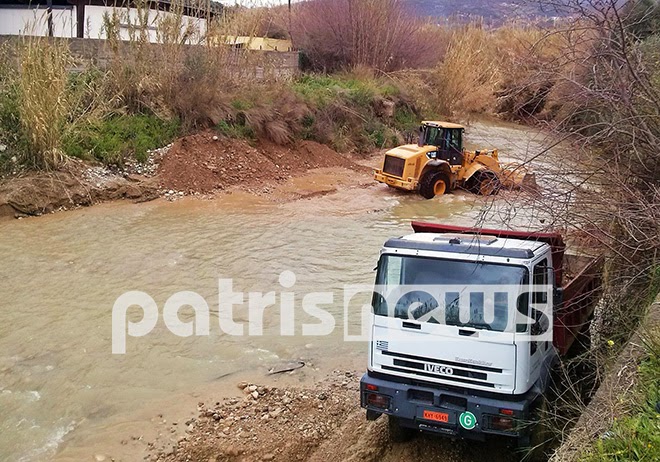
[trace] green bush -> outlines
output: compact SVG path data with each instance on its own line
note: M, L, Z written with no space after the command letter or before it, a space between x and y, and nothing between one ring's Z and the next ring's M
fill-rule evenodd
M613 462L636 461L655 461L660 460L660 404L660 332L656 331L646 342L650 356L638 367L639 380L636 387L635 404L633 411L630 415L619 417L606 437L598 440L586 453L582 458L582 462L594 462L609 461Z
M386 127L381 124L377 124L377 125L371 128L368 132L368 136L371 143L375 148L384 148L387 140L386 131Z
M244 123L234 122L222 121L216 126L216 130L227 137L234 138L252 140L256 139L255 134L252 128Z
M409 107L405 106L396 106L394 114L394 125L396 129L404 133L416 133L421 122L419 118Z
M14 162L9 162L12 157L19 159L23 157L26 147L26 143L21 128L18 104L18 93L16 85L5 80L0 75L0 145L4 146L0 155L0 173L10 168Z
M363 108L369 108L377 95L387 96L392 93L392 85L387 85L380 88L377 81L370 79L348 77L344 76L310 75L305 75L297 79L293 84L293 90L303 97L303 99L320 109L324 108L333 101L343 97L352 103Z
M231 104L232 108L238 111L245 111L250 109L254 107L254 106L253 102L245 100L246 99L236 99L231 102Z
M180 128L178 121L167 121L160 119L155 116L138 114L139 115L117 115L104 119L100 122L91 124L65 139L64 150L67 155L87 159L96 159L108 164L121 165L127 156L133 156L142 163L147 157L147 151L161 147L171 142L179 134Z

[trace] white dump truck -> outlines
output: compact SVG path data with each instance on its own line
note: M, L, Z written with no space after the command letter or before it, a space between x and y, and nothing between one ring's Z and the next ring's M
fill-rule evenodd
M387 414L391 439L399 442L420 431L453 437L481 440L494 436L509 437L520 446L532 446L540 412L544 407L551 371L559 356L566 354L577 336L587 325L597 299L601 282L602 258L567 256L561 234L467 228L425 223L413 223L414 234L388 240L381 250L372 305L373 309L367 373L361 379L361 403L370 421ZM565 285L567 270L573 275Z

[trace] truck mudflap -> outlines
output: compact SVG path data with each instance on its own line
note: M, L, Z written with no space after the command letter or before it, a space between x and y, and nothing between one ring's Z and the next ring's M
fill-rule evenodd
M532 392L509 399L503 399L465 394L460 392L435 388L430 386L401 383L367 373L362 377L360 385L361 406L367 410L368 417L372 419L384 414L396 417L400 426L452 437L483 441L490 435L499 435L519 439L528 435L531 429L529 412L532 404L540 394Z

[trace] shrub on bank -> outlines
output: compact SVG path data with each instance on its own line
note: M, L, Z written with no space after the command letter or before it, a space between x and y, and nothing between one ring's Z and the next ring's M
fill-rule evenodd
M631 397L620 397L620 399L632 399L633 405L629 415L618 416L612 428L603 436L592 444L581 458L580 462L596 462L653 461L660 460L660 331L655 331L646 340L648 358L642 362L638 369L638 382Z
M335 74L306 74L287 82L255 81L254 76L242 75L228 64L237 57L228 47L201 45L189 48L179 37L171 37L160 47L135 38L123 43L111 34L107 44L114 52L106 70L94 69L71 75L72 58L61 42L26 38L19 52L17 79L0 86L0 114L7 134L0 133L21 151L23 162L30 167L54 168L63 155L97 159L113 164L122 163L125 155L141 156L158 141L168 142L172 136L214 127L224 135L252 140L265 139L284 145L296 139L314 140L331 146L337 150L362 152L398 145L415 133L421 118L446 118L496 111L500 102L503 82L524 78L515 64L525 62L526 51L537 36L528 29L510 26L501 30L485 30L478 23L452 30L426 24L422 29L431 37L434 31L443 37L441 47L444 60L438 67L424 71L404 71L386 74L358 60L352 71ZM512 90L504 97L517 102L511 105L513 113L524 93ZM227 23L214 33L219 37L231 31ZM108 18L108 30L114 30L112 18ZM507 46L516 50L506 55ZM249 29L252 20L240 30ZM164 130L158 137L153 130ZM57 82L49 89L47 82ZM3 99L3 93L14 94Z
M369 152L376 149L394 146L402 142L406 133L416 131L421 117L412 99L403 92L398 84L386 79L377 79L372 76L346 73L334 75L308 74L286 83L255 83L247 88L240 87L232 91L229 115L215 126L218 131L227 136L251 140L264 139L280 144L285 144L297 139L313 140L330 146L339 151Z
M0 66L0 174L9 172L14 166L12 159L22 157L22 153L25 152L25 141L22 135L21 123L18 106L18 86L12 78L12 68L9 66ZM0 61L8 62L6 49L0 49Z
M88 125L66 138L63 147L64 153L70 156L90 160L95 159L111 165L122 165L126 157L133 157L142 162L146 160L148 151L164 146L174 140L180 134L180 125L177 119L163 120L153 115L143 114L134 114L130 115L115 115Z

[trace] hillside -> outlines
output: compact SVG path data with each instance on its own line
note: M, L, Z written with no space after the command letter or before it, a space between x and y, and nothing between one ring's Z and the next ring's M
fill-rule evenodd
M540 2L532 0L493 1L489 0L465 0L461 1L449 0L406 0L412 12L419 16L437 18L449 18L467 20L481 17L488 22L498 23L513 19L530 19L549 18L561 15L550 8L541 6Z

